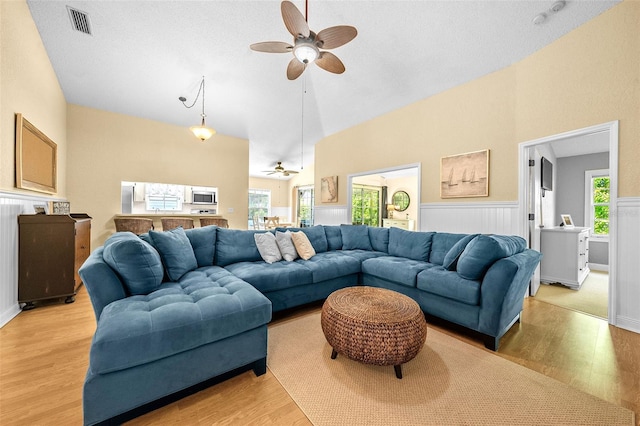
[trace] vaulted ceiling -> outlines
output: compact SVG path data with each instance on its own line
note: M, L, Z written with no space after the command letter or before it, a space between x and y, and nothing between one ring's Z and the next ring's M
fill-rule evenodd
M260 53L249 49L250 44L263 41L292 41L280 15L280 2L271 0L251 1L68 1L28 0L29 7L64 93L70 103L188 127L199 122L200 107L186 109L177 98L184 95L190 104L196 96L201 78L205 75L207 123L220 133L250 140L250 174L259 176L282 160L286 169L297 169L313 161L313 145L324 137L340 131L515 63L615 5L618 1L568 1L558 14L550 11L554 1L532 0L506 1L477 0L461 1L309 1L308 22L314 32L334 25L353 25L359 32L353 41L331 51L341 59L347 70L342 74L331 74L312 64L298 80L288 81L285 68L293 55ZM67 6L88 14L91 36L77 31L72 26ZM548 16L536 26L532 21L541 12ZM305 2L297 0L292 2L304 13ZM215 143L215 137L204 143Z

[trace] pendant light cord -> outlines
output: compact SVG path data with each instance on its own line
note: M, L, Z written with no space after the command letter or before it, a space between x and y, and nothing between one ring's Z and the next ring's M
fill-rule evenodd
M301 108L301 171L304 167L304 112L306 88L306 74L302 80L302 85Z
M185 103L186 99L184 100L180 99L185 107L188 108L192 108L196 103L200 95L201 92L202 94L202 114L203 118L205 116L204 105L204 95L205 97L204 91L205 77L203 76L196 96L192 104L188 105Z

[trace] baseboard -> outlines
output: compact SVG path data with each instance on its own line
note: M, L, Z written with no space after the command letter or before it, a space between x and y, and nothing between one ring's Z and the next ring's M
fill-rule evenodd
M636 319L620 316L616 316L616 326L636 333L640 333L640 321Z
M593 263L589 262L589 266L590 270L597 271L605 272L609 272L609 265L607 264L601 264Z
M17 304L17 303L13 305L8 309L0 314L0 328L4 327L7 323L20 313L21 311L19 304Z

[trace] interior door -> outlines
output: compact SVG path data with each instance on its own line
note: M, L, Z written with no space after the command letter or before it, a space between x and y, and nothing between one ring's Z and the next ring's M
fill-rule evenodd
M535 147L528 149L529 159L534 160L533 165L529 167L529 180L528 184L529 192L528 202L529 226L529 247L540 252L540 226L544 223L542 203L541 202L541 171L540 167L541 161L541 155ZM532 278L530 286L530 295L534 297L540 286L540 263L536 269Z

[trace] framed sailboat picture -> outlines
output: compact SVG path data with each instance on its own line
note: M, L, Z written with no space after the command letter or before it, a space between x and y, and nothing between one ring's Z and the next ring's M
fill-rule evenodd
M489 149L444 157L441 158L440 173L441 177L440 198L481 197L489 195Z

